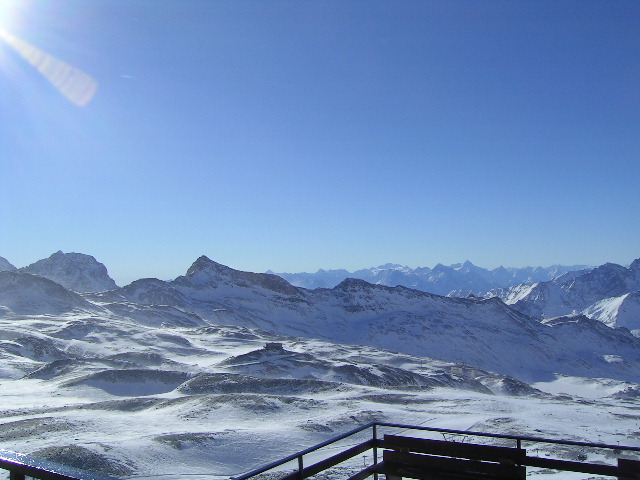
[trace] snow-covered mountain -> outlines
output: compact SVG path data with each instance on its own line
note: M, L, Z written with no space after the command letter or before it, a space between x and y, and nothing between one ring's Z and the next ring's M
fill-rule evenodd
M238 271L201 256L182 276L171 282L144 278L124 287L96 293L76 293L49 279L22 271L0 272L0 436L4 448L116 476L201 475L227 478L374 420L505 433L536 433L578 441L593 440L593 431L603 443L628 443L638 431L635 401L640 385L640 340L628 332L576 314L541 322L511 309L499 299L450 298L401 287L392 288L351 278L332 288L310 290L293 286L278 276ZM570 460L580 453L569 449L554 453ZM540 446L541 455L552 453L549 447ZM353 469L362 467L362 458L356 458Z
M495 292L506 303L522 313L541 319L570 314L588 310L593 305L603 300L614 297L618 297L634 291L640 290L640 259L636 259L628 268L616 264L608 263L594 269L574 275L563 275L552 281L538 283L531 285L519 285L506 290Z
M613 328L623 327L628 329L635 335L640 337L640 291L635 291L617 297L605 299L595 303L583 311L583 314L593 319L599 320L606 325Z
M463 263L446 266L438 263L433 269L426 267L413 268L395 264L388 264L377 267L349 272L345 270L319 270L314 273L277 273L293 285L309 289L320 288L332 288L347 278L358 278L371 283L389 286L402 286L440 295L465 296L470 293L481 296L493 289L550 280L571 271L581 270L588 267L579 265L569 267L565 266L510 268L500 267L490 270L475 265L469 261Z
M58 251L46 259L40 260L19 270L29 273L42 276L61 284L66 288L78 292L100 292L117 288L115 281L109 277L106 267L92 256L78 253L65 253Z
M194 312L206 321L216 324L258 328L280 334L319 339L344 344L366 345L414 355L431 357L475 366L526 380L534 380L557 373L585 376L600 376L622 379L640 378L640 340L625 331L617 331L586 319L567 322L560 328L553 324L543 324L510 308L499 299L449 298L406 288L375 285L359 279L348 279L332 289L307 289L295 287L276 275L241 272L219 264L205 257L200 257L184 275L171 282L163 282L156 279L139 281L120 289L93 296L98 302L121 302L164 303L180 310ZM614 366L608 360L612 354L624 360Z
M0 257L0 271L14 271L18 269L7 260L3 257Z

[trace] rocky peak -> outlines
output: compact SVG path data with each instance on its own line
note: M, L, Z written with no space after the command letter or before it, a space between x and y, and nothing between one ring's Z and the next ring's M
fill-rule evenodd
M70 290L78 292L101 292L118 288L115 282L108 274L107 268L92 256L78 253L65 253L58 251L46 259L40 260L19 270L29 273L42 276L58 283Z
M231 270L230 268L216 262L210 259L206 256L202 255L193 263L187 271L186 275L191 276L196 274L200 272L209 271L216 272L220 271L224 271L224 269Z
M436 274L443 274L452 272L456 272L453 268L446 266L440 263L438 263L431 271L431 273Z
M276 275L267 273L257 273L240 271L215 262L205 256L201 256L191 266L184 277L179 277L175 282L180 285L185 286L207 286L215 288L221 285L230 285L242 287L259 287L285 294L291 295L295 295L299 294L299 290L284 279Z
M0 271L14 271L18 269L7 260L3 257L0 257Z
M582 291L599 295L603 298L610 297L619 296L629 291L631 286L629 281L632 273L626 268L616 264L610 263L606 263L582 275L577 276L573 281L565 282L565 285L569 284L567 290L573 290Z

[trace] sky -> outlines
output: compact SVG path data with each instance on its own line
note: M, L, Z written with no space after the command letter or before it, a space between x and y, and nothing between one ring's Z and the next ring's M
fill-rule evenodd
M608 261L625 265L640 255L640 1L581 1L281 0L0 0L0 29L95 79L96 95L83 107L69 100L7 42L0 40L0 255L20 268L59 251L92 254L121 286L142 277L176 278L201 255L239 270L293 272L338 268L354 270L392 262L414 267L470 261L484 267L565 264L599 265Z

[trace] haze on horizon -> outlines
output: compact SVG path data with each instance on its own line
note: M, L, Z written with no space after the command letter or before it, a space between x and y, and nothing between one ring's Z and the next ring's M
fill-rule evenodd
M640 165L640 4L636 2L555 1L403 1L341 2L146 0L30 1L0 0L0 28L92 76L99 85L95 97L83 108L71 103L8 45L0 41L0 255L21 267L59 251L93 254L121 285L141 277L176 278L200 255L241 270L295 272L343 268L351 271L391 262L415 267L471 261L484 268L615 263L627 265L637 257Z

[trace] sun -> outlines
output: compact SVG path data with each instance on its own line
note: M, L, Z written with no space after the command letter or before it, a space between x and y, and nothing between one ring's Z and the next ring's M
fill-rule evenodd
M10 29L13 22L15 18L18 6L20 2L17 0L0 0L0 29Z

